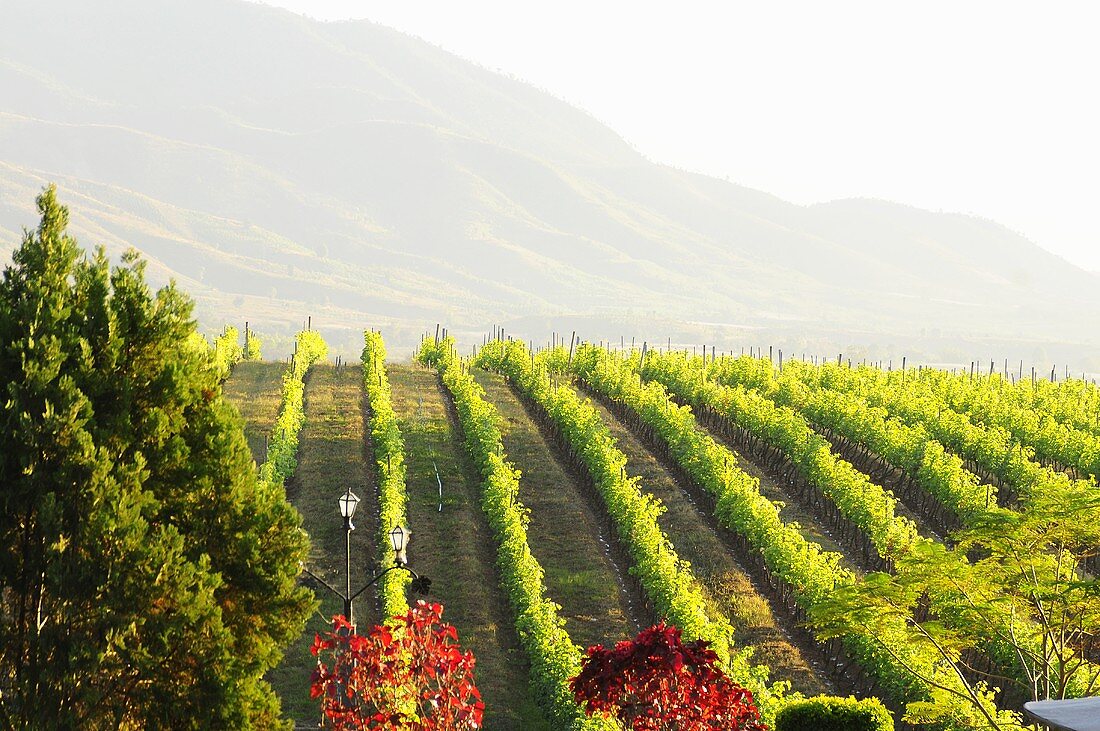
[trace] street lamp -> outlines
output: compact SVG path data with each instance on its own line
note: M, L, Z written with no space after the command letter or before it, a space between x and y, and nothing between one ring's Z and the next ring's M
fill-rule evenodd
M420 576L407 566L406 552L411 533L410 529L397 525L389 533L395 556L394 563L377 574L365 585L353 594L351 588L351 558L350 535L355 528L352 519L360 500L349 488L338 500L339 514L344 519L346 558L345 590L341 592L303 565L302 571L344 600L344 617L354 626L353 607L354 600L389 572L398 569L409 572L414 578L412 586L415 592L426 593L431 583L430 579Z
M339 498L338 503L341 516L344 518L350 530L354 530L354 526L349 524L355 512L359 499L353 492L348 488L345 494Z
M398 525L393 528L389 535L395 552L395 564L399 566L404 566L407 562L406 553L406 548L412 532L408 529Z

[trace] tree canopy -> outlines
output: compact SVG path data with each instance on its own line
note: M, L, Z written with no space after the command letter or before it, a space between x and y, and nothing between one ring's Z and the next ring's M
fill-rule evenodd
M184 346L196 328L190 300L171 284L153 293L144 278L145 265L132 251L113 267L102 249L87 257L66 230L68 213L51 186L36 199L42 222L27 233L0 281L0 620L0 726L12 728L272 727L279 723L279 702L262 677L280 658L282 646L299 633L314 601L295 581L308 541L282 487L258 480L237 413L222 397L218 374L208 352Z

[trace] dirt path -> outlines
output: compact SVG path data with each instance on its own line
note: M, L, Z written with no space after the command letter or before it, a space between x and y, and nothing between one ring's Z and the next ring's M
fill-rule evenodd
M282 376L287 366L281 362L241 362L236 365L223 387L223 393L228 400L235 405L245 420L245 433L255 461L261 465L265 459L265 438L270 432L278 413L281 401L282 385Z
M533 553L543 567L549 596L561 606L567 630L574 641L584 648L599 642L608 647L637 633L641 622L639 601L626 583L627 567L612 554L608 527L589 498L580 477L572 471L549 439L541 431L502 376L476 371L475 377L502 415L502 436L507 456L522 471L520 500L530 510L529 541Z
M640 475L643 489L659 498L668 509L658 520L681 557L691 563L692 569L704 589L711 610L728 618L736 631L735 640L739 646L756 646L754 661L771 667L774 679L791 680L793 689L810 695L835 691L825 674L816 670L816 646L805 643L805 648L781 627L765 594L759 589L720 535L713 520L692 498L690 485L682 483L678 475L621 419L595 398L594 404L616 440L618 448L627 455L629 474Z
M425 598L444 604L444 619L457 627L462 646L472 651L477 659L477 684L485 703L485 729L548 729L530 693L526 661L514 629L512 612L499 584L492 536L479 503L479 478L465 456L460 429L453 418L435 372L413 365L388 365L394 405L406 446L409 526L412 532L409 554L410 567L432 579L431 595ZM436 467L444 485L441 511Z
M337 499L349 488L362 500L353 520L356 529L351 534L351 570L353 593L368 580L373 565L362 558L374 555L373 539L376 523L373 512L367 507L373 486L363 452L364 430L361 409L361 377L359 369L317 364L307 374L304 398L305 423L300 434L297 469L286 487L288 497L302 515L304 529L310 534L311 550L307 566L337 588L343 590L346 575L344 526L338 510ZM269 679L283 700L284 712L299 723L317 719L318 702L309 698L309 677L317 662L308 652L315 633L329 629L331 617L344 611L342 601L320 585L313 585L314 592L322 604L307 624L304 634L288 650L282 663L269 674ZM355 619L360 628L367 628L379 620L369 598L357 600L354 606Z

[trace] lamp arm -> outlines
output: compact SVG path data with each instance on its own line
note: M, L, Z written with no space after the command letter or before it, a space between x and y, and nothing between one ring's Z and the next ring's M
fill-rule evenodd
M339 591L322 578L311 571L306 567L302 565L302 572L309 576L320 583L333 593L340 597L342 599L347 600L343 593Z
M396 564L385 569L374 577L358 591L349 598L353 601L359 597L362 593L375 584L386 574L393 570L400 569L407 571L415 578L419 578L415 571L403 564Z

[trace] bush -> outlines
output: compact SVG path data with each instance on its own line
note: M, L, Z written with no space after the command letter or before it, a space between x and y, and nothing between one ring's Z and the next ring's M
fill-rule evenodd
M284 485L286 480L294 473L297 465L297 454L300 430L305 422L304 401L305 376L314 363L324 360L327 356L327 346L317 331L300 331L296 338L295 354L283 376L282 403L272 431L265 462L260 467L260 478L270 484Z
M892 715L877 698L858 700L853 697L846 698L825 696L786 703L777 714L775 726L776 731L893 731L894 725Z
M706 731L720 729L727 731L766 731L750 692L729 679L720 668L718 655L708 648L705 640L684 643L679 629L661 622L639 633L634 640L618 642L612 650L598 645L590 647L580 673L570 681L577 703L583 705L587 714L608 714L618 719L624 727L633 731Z
M363 383L369 406L369 420L370 442L376 471L379 509L379 528L376 537L381 566L390 565L394 556L389 532L394 526L407 524L406 468L404 442L392 404L392 396L385 365L386 350L381 334L369 331L365 333L365 344L361 358L363 365ZM378 594L381 599L385 617L404 614L409 610L405 592L411 578L407 572L397 571L385 574L378 584Z
M234 365L242 359L243 351L239 344L239 333L236 328L228 325L223 329L222 334L215 338L211 351L212 356L219 379L223 381L228 378Z
M363 728L381 731L473 731L482 727L484 704L474 681L475 656L459 647L457 629L442 621L443 606L420 601L403 616L396 616L383 625L376 625L365 635L358 635L343 616L333 617L333 632L315 636L311 652L319 661L311 679L311 698L320 699L323 717L337 731L358 731Z
M245 342L245 346L243 356L243 360L250 361L258 361L262 360L262 355L261 350L262 346L262 342L254 332L246 329Z

